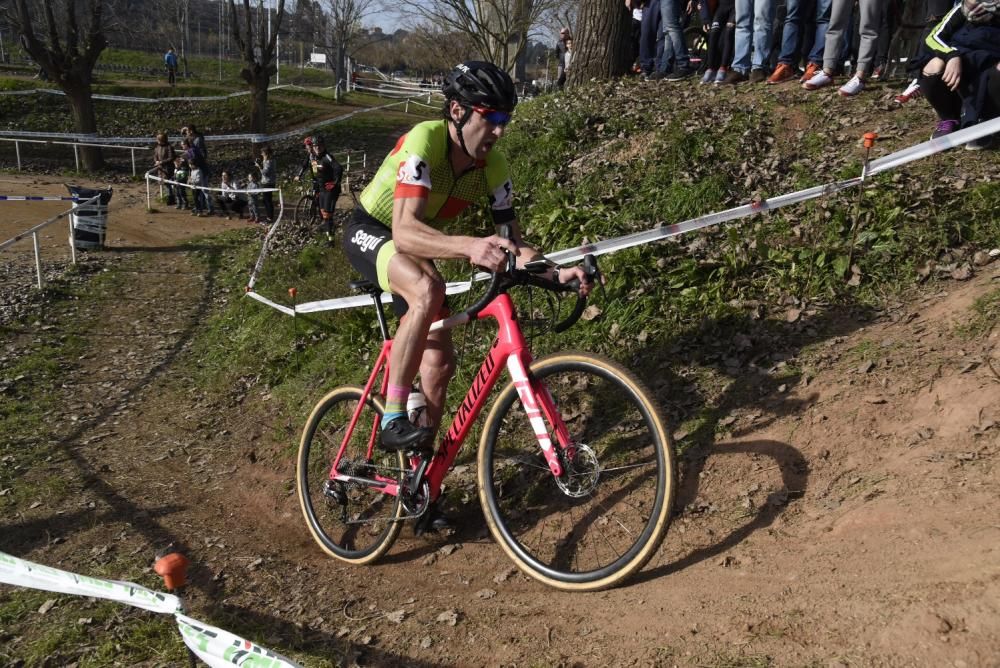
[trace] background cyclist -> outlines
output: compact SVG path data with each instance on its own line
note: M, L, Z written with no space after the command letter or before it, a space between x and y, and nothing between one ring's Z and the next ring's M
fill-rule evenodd
M324 140L322 136L317 135L312 137L306 137L304 143L307 153L306 159L296 177L297 181L306 170L310 170L313 177L313 188L318 194L318 204L322 221L320 228L325 234L328 242L332 242L333 216L341 191L341 182L344 170L342 166L326 149Z
M509 74L490 63L473 61L458 65L444 80L444 120L420 122L400 139L362 194L344 233L343 246L352 265L367 278L395 295L394 306L401 319L393 344L381 442L388 451L427 447L439 427L447 386L454 370L454 352L449 331L427 332L444 307L445 283L431 260L456 257L493 272L505 268L505 249L516 253L518 266L543 256L523 241L513 207L512 183L506 159L493 148L503 135L518 99ZM474 202L489 202L494 224L509 223L513 229L510 237L447 235L438 229L442 221L450 220ZM419 428L407 420L405 404L418 369L431 428ZM549 277L564 281L579 278L583 295L592 287L581 268L551 269Z

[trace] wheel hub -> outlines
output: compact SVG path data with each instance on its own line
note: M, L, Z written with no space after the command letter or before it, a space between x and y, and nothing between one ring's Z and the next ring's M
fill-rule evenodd
M574 499L588 495L595 489L600 476L601 468L596 454L590 446L579 442L575 447L575 457L570 461L564 462L564 474L556 479L557 484L564 494Z

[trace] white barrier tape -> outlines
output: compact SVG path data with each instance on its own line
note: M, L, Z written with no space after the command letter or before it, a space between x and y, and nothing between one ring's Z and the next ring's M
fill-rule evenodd
M0 195L0 201L77 201L78 198L70 196L22 196Z
M959 146L995 133L1000 132L1000 117L998 117L935 139L930 140L902 150L870 162L868 174L872 175L880 173L951 148Z
M578 261L588 254L602 255L649 243L736 219L829 195L863 183L865 178L855 177L778 196L765 200L706 215L676 224L657 227L649 230L550 253L545 257L559 265ZM1000 117L896 152L869 163L866 178L1000 131ZM295 307L294 312L300 313L353 308L370 304L369 297L347 297L303 303ZM450 294L467 291L471 286L470 282L448 283L446 290ZM477 274L473 280L478 281L486 279L486 274Z
M233 666L241 666L247 668L299 668L298 664L280 655L231 633L182 614L176 614L175 617L184 643L198 658L212 668L229 668Z
M250 668L300 668L298 664L270 650L222 629L210 625L183 614L183 607L178 596L153 591L134 583L108 580L81 575L28 561L0 552L0 583L59 593L106 599L159 613L173 615L184 643L202 661L213 668L228 668L235 665Z
M156 592L133 583L107 580L85 576L41 565L0 552L0 582L13 585L67 594L72 594L112 600L159 613L174 614L182 609L179 598L173 595Z
M195 102L221 101L233 98L250 95L249 90L225 95L211 96L169 97L158 98L93 94L92 99L99 100L121 102L144 103ZM64 92L60 90L40 88L26 91L0 91L0 96L6 95L43 94L65 96ZM272 91L290 87L285 85L271 87L267 90Z

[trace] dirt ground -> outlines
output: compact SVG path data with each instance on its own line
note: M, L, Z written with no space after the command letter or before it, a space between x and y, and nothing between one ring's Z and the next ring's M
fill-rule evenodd
M949 282L864 322L839 313L825 328L838 332L798 352L802 381L790 386L764 383L759 370L745 369L732 380L741 390L722 403L714 446L685 456L676 516L661 551L634 582L612 591L584 595L555 592L520 575L488 536L476 501L457 511L461 527L453 536L416 539L407 528L383 565L353 568L330 559L310 540L294 496L294 449L301 426L275 409L266 390L256 387L228 398L206 397L176 368L196 327L213 300L238 297L173 244L184 238L247 223L145 211L144 188L117 186L109 226L110 252L135 257L130 299L103 301L99 310L76 314L91 323L105 353L67 361L65 413L51 417L53 457L35 476L62 469L72 474L68 501L25 503L0 520L0 551L79 572L94 572L109 553L146 555L171 542L184 547L194 566L187 599L191 614L231 620L228 628L286 653L305 648L347 665L384 666L911 666L1000 667L1000 330L969 341L956 333L976 297L1000 286L1000 263L986 266L967 282ZM2 177L8 194L59 194L63 186L56 180ZM42 209L0 203L0 237ZM30 344L32 331L5 343L4 355ZM61 228L47 242L65 239Z

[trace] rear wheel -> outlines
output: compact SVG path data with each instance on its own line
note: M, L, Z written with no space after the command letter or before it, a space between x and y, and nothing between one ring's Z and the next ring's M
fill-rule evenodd
M376 447L369 459L368 454L370 440L379 438L378 423L383 410L371 397L365 403L354 429L350 430L351 418L363 395L363 388L346 386L334 389L317 404L307 422L301 439L297 464L297 490L303 515L314 539L331 556L354 564L365 564L375 561L389 549L400 532L403 510L398 497L383 493L378 488L363 483L329 480L332 464L346 436L348 443L338 464L338 472L374 480L378 477L399 479L407 463L402 453L384 453Z
M563 458L563 475L557 479L550 471L530 421L513 384L503 389L486 420L478 457L480 498L492 535L523 571L546 584L569 591L591 591L611 587L638 571L654 554L667 532L674 493L675 467L673 446L661 415L646 389L627 370L608 360L585 353L562 353L538 360L531 366L530 380L547 388L576 448L574 459ZM552 425L547 425L552 443L557 445Z

